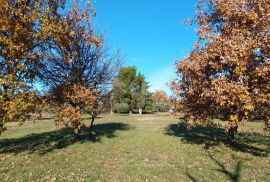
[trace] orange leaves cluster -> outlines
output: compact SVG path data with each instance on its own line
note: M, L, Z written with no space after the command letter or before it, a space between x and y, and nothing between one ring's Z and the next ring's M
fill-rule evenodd
M168 103L169 102L169 98L167 94L163 91L162 90L158 90L153 94L153 98L155 102Z
M88 2L87 9L78 5L78 1L74 1L73 6L66 16L64 12L66 0L0 0L0 89L0 100L1 104L0 109L1 113L0 126L3 126L5 122L17 121L21 123L26 120L36 103L35 95L31 88L31 86L40 74L40 69L46 67L46 61L55 58L55 53L63 55L65 61L74 61L73 57L77 54L76 50L67 49L69 45L73 45L77 43L76 33L79 32L83 39L90 44L100 44L99 39L92 35L92 30L84 27L90 26L90 16L94 16L95 12ZM75 27L78 32L74 32Z
M82 115L85 113L89 113L90 114L94 112L99 112L100 107L102 103L98 100L97 95L97 91L88 88L80 85L75 84L73 85L67 85L61 88L59 88L58 93L60 90L62 97L60 103L58 107L58 112L56 118L56 125L58 126L62 124L66 126L75 129L79 134L80 130L80 129L83 125L82 119Z
M1 94L0 97L0 134L5 130L4 127L4 123L9 122L17 122L22 125L24 121L29 118L30 114L31 113L35 110L36 104L38 97L35 93L36 92L28 91L30 92L19 93L13 94L12 99L6 99L5 94Z
M74 108L68 105L69 104L64 104L58 108L58 110L55 121L56 126L60 126L63 125L67 127L73 128L77 133L80 133L81 128L83 125L82 118L82 114L79 108Z
M184 60L177 62L176 66L179 78L172 83L172 87L178 97L183 105L188 120L192 118L197 118L203 121L222 112L225 118L229 121L229 126L237 128L238 122L249 118L253 115L258 116L266 121L269 119L270 113L270 58L269 54L270 50L270 0L258 0L254 1L248 0L201 0L197 15L195 22L199 24L198 33L199 40L196 43L193 51Z
M79 107L79 108L88 110L90 112L96 112L96 111L101 103L98 100L97 96L98 94L96 90L92 90L86 87L80 85L74 84L76 85L73 85L65 87L65 91L63 93L65 100L69 100L67 101L74 103L72 104L77 106L75 107Z

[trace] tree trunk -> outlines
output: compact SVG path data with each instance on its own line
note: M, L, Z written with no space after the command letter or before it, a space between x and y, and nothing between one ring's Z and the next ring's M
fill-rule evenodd
M43 118L42 112L38 112L38 116L37 119L40 120Z
M270 118L268 121L266 118L265 123L265 129L268 131L270 128Z
M0 121L0 128L3 128L4 127L4 123Z
M75 132L74 130L75 136L75 140L80 140L81 138L81 129L79 128L77 128Z
M234 126L231 126L228 130L228 134L227 132L228 136L228 140L229 142L233 142L234 138L235 140L235 136L236 134L238 129L238 125Z
M89 129L92 130L93 128L95 117L96 116L92 115L91 120L90 126Z
M141 107L139 110L139 114L142 115L143 109Z
M1 134L1 133L5 131L6 129L6 127L4 127L4 123L2 122L0 122L0 136Z
M240 114L239 112L235 115L237 119L236 120L234 119L233 118L230 124L230 128L228 130L228 140L230 143L234 143L233 142L235 138L235 134L236 135L238 131L238 126L240 121L241 122L243 119L243 115L242 117L241 112Z

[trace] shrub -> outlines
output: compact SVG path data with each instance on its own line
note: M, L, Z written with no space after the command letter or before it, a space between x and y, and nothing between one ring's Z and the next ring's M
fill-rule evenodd
M120 113L128 113L130 110L128 104L124 103L117 103L116 105L115 103L114 110L115 112Z
M157 112L168 112L170 109L171 108L169 104L165 103L160 103L158 102L154 104L154 110Z

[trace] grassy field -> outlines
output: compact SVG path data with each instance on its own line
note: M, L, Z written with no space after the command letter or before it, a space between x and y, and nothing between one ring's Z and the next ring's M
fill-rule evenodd
M75 140L72 132L66 129L55 128L52 118L46 118L35 123L29 121L22 126L10 125L7 132L0 136L0 181L133 181L195 181L265 181L270 181L270 136L258 130L263 127L263 123L248 122L243 127L251 132L238 135L234 145L228 146L225 141L226 137L223 130L219 128L204 127L196 128L188 133L183 125L178 125L179 120L170 116L162 115L145 115L141 116L135 115L131 116L125 115L102 115L97 119L93 134L83 132L81 140Z

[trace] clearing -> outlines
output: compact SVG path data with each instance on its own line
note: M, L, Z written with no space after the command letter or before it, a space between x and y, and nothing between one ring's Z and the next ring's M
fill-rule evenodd
M269 181L270 171L270 136L260 130L264 124L259 122L247 122L243 128L252 131L238 135L234 145L228 146L224 144L226 137L222 128L203 127L197 128L188 133L183 125L178 125L179 120L166 114L142 115L102 115L96 120L94 128L95 132L91 134L84 132L80 140L75 140L73 134L67 129L59 129L54 126L53 118L46 118L37 122L29 121L22 126L10 125L8 129L0 138L0 181L125 181L240 181Z

